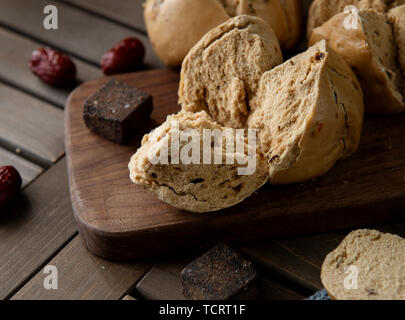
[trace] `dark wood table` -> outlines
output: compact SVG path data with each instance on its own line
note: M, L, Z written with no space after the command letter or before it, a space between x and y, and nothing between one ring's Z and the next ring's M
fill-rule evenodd
M52 88L39 81L28 69L27 62L33 49L43 46L54 47L72 56L78 68L78 77L81 82L101 77L99 62L103 53L119 40L130 35L140 37L147 47L146 68L163 67L161 63L152 51L145 29L142 13L142 0L64 0L54 1L0 0L0 146L0 165L12 164L17 167L24 179L23 192L18 202L7 212L0 217L0 299L129 299L183 299L179 275L182 268L201 253L201 249L175 256L165 257L155 260L120 263L105 261L93 255L86 250L78 233L73 217L69 196L64 146L64 115L63 110L69 91ZM264 299L301 299L322 288L320 280L320 268L326 254L334 248L349 230L346 231L273 241L236 247L259 267ZM59 30L48 31L43 28L43 8L48 4L55 4L59 12ZM48 290L44 289L44 268L48 265L55 265L58 271L58 290ZM405 236L405 222L373 227Z

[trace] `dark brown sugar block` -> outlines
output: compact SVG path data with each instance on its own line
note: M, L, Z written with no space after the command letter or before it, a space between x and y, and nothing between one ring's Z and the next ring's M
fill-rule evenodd
M257 277L257 273L251 262L246 260L236 251L224 244L219 244L208 252L188 265L182 270L181 275L184 296L188 299L195 300L202 300L253 299L258 297Z
M150 117L153 107L152 97L148 94L138 89L128 86L126 83L113 79L91 96L85 101L83 117L87 127L95 133L117 143L122 144L129 142L144 124L145 120Z

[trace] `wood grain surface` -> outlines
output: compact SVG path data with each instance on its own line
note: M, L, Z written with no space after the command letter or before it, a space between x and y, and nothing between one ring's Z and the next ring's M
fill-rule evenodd
M144 299L153 300L187 300L184 296L180 276L181 271L190 263L203 253L201 251L199 254L195 253L193 255L183 256L175 256L157 263L153 267L141 280L136 287L136 291L137 295ZM260 294L259 299L270 300L284 300L303 299L305 296L296 292L264 275L259 271L258 282L259 280Z
M261 295L260 300L301 300L307 297L307 296L301 294L275 281L267 278L262 277L258 279L261 290Z
M353 230L344 230L346 231L333 232L282 239L275 241L243 246L238 249L242 252L254 262L260 265L265 269L280 275L312 291L321 289L322 285L320 281L320 273L323 262L327 254L334 250L348 233ZM405 237L405 222L400 222L381 225L368 225L364 227L378 230L382 232L390 233Z
M0 83L0 97L1 95L0 109L3 115L7 114L7 117L0 116L0 143L14 149L20 148L22 155L43 165L48 166L53 163L64 154L64 115L63 111L22 92Z
M0 165L13 163L23 176L25 190L17 203L0 220L0 298L25 299L118 299L129 300L133 297L161 299L182 298L181 287L178 273L197 251L193 243L183 255L160 260L148 273L150 262L114 263L99 259L85 249L73 220L68 193L65 161L60 160L44 174L41 167L21 157L35 158L36 162L48 168L53 160L42 161L44 150L52 155L60 147L60 115L55 136L45 137L46 129L25 130L15 136L17 129L5 120L34 123L40 126L53 118L39 99L64 108L69 90L53 88L39 81L28 69L27 62L32 51L44 45L58 48L73 54L78 71L79 83L101 77L101 70L96 67L104 51L128 32L132 35L140 36L147 46L147 65L156 67L162 64L151 53L150 45L146 37L141 4L144 0L62 0L47 2L58 6L64 27L59 33L42 29L44 1L2 0L0 7L0 81L5 84L0 105L12 114L0 120L0 130L7 128L0 145L14 151L22 141L24 152L16 155L0 147ZM356 226L366 226L367 214L382 216L375 220L403 219L403 202L400 190L404 155L401 135L402 118L367 119L365 133L361 149L350 161L361 160L359 165L341 164L320 180L303 185L304 193L296 186L286 187L287 201L269 201L278 214L283 214L282 206L287 205L285 211L293 230L306 225L319 231L329 230L324 220L336 221L336 228L352 225L353 219ZM303 299L302 290L284 286L283 282L289 280L312 291L322 288L319 279L320 268L324 258L350 230L268 241L237 247L255 264L278 278L262 278L265 299ZM106 163L103 158L88 162L84 159L78 164L91 166L95 163L102 173L104 163L111 174L105 174L100 178L118 191L107 190L107 204L125 199L129 194L119 192L119 183L127 178L111 156ZM118 247L121 251L135 250L147 251L147 239L158 238L151 245L168 240L149 230L141 242L126 242L127 237L98 235L89 242L101 243L101 248L110 252ZM163 91L157 100L164 111L168 112L177 99L173 91L177 85L174 80L158 74L134 81L134 85L145 80L145 87L156 87L152 92ZM60 266L62 283L60 292L45 292L43 266L50 263ZM160 210L165 211L165 207L148 195L145 202L140 196L131 201L130 205L144 204L144 211L148 211L150 202L155 213L150 217L167 224L178 223L166 214L160 215ZM405 236L405 223L371 226L376 229ZM309 198L313 197L314 210L320 213L309 219L297 218L299 197L305 198L301 210L312 213ZM176 250L193 237L182 233L181 225L170 230L180 238ZM213 221L201 232L206 235L212 228L220 230L212 234L220 236L222 221ZM9 88L13 97L18 89L22 95L33 99L7 98ZM107 207L103 213L112 213L112 219L119 223L113 208ZM275 231L281 235L288 226L280 224ZM185 224L195 230L197 238L200 224ZM367 206L357 195L364 191L364 201L371 201ZM291 202L292 210L287 207L295 192L297 197ZM162 120L159 111L155 111L154 118ZM226 236L241 232L225 230ZM98 184L94 178L85 190L91 190L91 183ZM254 232L256 227L247 226L247 232ZM168 252L163 244L157 252ZM273 237L273 226L269 226L268 234ZM110 153L109 142L102 146ZM348 197L339 207L339 198ZM86 173L82 169L80 179L85 179ZM39 151L35 151L37 143L42 145ZM284 197L283 192L275 192L277 196ZM126 226L128 219L122 219L122 225ZM307 7L311 0L302 0ZM43 111L45 122L39 118ZM116 172L121 178L115 181ZM127 159L119 165L126 166ZM59 142L48 144L53 139ZM324 205L326 199L332 203Z
M32 51L44 45L58 48L72 55L77 68L79 83L100 77L101 72L97 65L103 52L127 33L141 37L147 47L147 65L155 67L162 64L153 55L146 36L141 4L144 0L64 0L50 1L2 0L0 7L0 82L5 84L0 105L3 111L12 112L0 121L0 129L8 128L0 141L0 146L7 147L10 151L0 148L0 165L14 164L23 176L24 190L19 200L0 220L0 297L16 299L70 299L79 297L85 299L128 299L141 296L134 287L151 265L147 262L127 264L113 263L99 259L87 251L77 235L77 230L72 218L70 203L67 199L67 179L64 159L59 161L45 173L40 166L22 157L27 157L47 168L60 153L60 113L56 112L57 125L54 132L48 131L46 125L53 117L53 111L48 112L50 104L63 108L70 90L50 87L37 79L29 70L27 63ZM310 240L304 237L280 241L280 250L287 250L291 255L283 254L281 259L274 259L273 244L264 243L259 248L253 244L254 258L265 262L266 269L282 274L286 270L291 270L288 274L291 279L312 279L314 273L312 268L300 268L303 259L316 267L332 243L323 246L322 242L334 237L332 233ZM178 271L188 258L174 256L169 262L164 259L145 275L138 287L144 290L145 295L159 299L173 297L181 293ZM61 270L62 287L59 293L43 290L43 266L54 262ZM43 9L44 4L54 4L58 7L63 27L57 32L42 29ZM301 295L265 277L265 299L294 298L301 299ZM405 227L400 225L387 228L391 232L403 234ZM27 121L27 127L20 133L11 123L21 125ZM188 252L183 253L187 257L197 252L193 248ZM18 155L13 153L20 146L24 148ZM18 90L22 97L13 98ZM44 154L50 156L49 160L43 161ZM10 88L11 98L7 97ZM39 118L43 112L44 120Z
M66 112L66 141L72 201L79 228L89 248L98 255L112 259L127 259L160 254L201 245L209 246L220 240L239 242L328 231L405 218L405 140L403 134L404 116L366 119L363 137L359 151L347 161L340 162L324 176L309 183L278 187L267 185L241 204L221 212L206 214L193 214L175 209L158 200L154 195L132 184L128 178L127 162L139 144L141 137L130 146L119 146L90 133L82 122L82 111L83 101L107 80L101 79L83 85L71 95ZM165 120L167 114L178 111L177 96L178 76L175 71L163 69L153 71L122 75L117 78L153 94L155 107L152 119L153 127ZM311 287L316 288L320 283L313 282Z
M117 1L105 0L88 0L84 1L80 0L63 0L64 2L72 4L86 9L118 22L142 31L145 32L146 30L143 14L143 9L142 5L146 0L121 0Z
M84 246L80 237L78 235L47 264L57 266L58 274L58 290L45 290L43 283L46 276L42 270L35 275L27 284L12 297L13 300L21 300L25 299L36 300L118 300L122 298L131 291L138 281L151 267L151 263L146 262L132 263L116 263L107 261L99 258L90 253Z
M291 280L308 289L314 292L323 288L320 278L320 268L305 260L305 258L298 256L285 247L280 246L275 242L245 246L239 248L243 255L263 268L277 272L281 276ZM316 247L312 247L312 251L316 251Z
M7 298L23 285L26 280L38 271L49 258L77 232L76 226L74 222L70 204L67 180L66 161L61 160L41 176L24 190L14 205L0 216L0 299Z
M23 37L13 32L0 27L0 41L2 45L0 47L0 79L5 82L10 84L51 103L63 108L70 92L72 88L63 89L55 88L44 83L32 74L28 66L29 59L33 50L40 48L43 44ZM98 78L103 75L100 69L74 58L73 60L77 68L77 78L78 82L83 82Z
M136 291L138 295L144 299L153 300L187 300L184 296L180 276L180 274L184 267L186 266L199 256L200 255L196 254L185 256L175 256L169 259L157 262L153 267L136 286Z
M9 165L13 166L17 169L20 174L23 181L22 188L23 188L38 176L43 170L41 167L22 158L13 153L10 152L0 147L0 166L5 166Z
M74 55L98 65L104 53L120 40L129 36L136 36L142 40L146 48L145 64L155 66L163 66L154 53L146 36L133 30L108 21L90 13L65 4L61 2L42 0L29 1L23 0L1 0L0 23L7 25L18 31L31 36L45 43L52 43L52 45ZM54 5L58 8L59 20L59 30L44 30L43 23L44 16L43 11L44 7L50 4Z

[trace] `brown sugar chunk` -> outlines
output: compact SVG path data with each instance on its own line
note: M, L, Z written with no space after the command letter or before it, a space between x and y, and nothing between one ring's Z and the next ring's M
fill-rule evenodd
M181 278L184 296L191 300L206 300L249 299L257 298L258 290L256 281L257 277L257 273L251 262L247 261L237 252L224 244L220 244L184 268L181 274Z
M152 97L148 94L138 89L129 86L125 83L112 79L103 87L85 101L83 118L87 127L95 133L119 144L124 144L130 141L152 112L153 106Z

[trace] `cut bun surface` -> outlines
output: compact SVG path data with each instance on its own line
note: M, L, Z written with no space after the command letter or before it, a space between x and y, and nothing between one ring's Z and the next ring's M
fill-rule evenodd
M242 15L250 15L258 17L262 19L271 26L279 40L282 50L291 49L296 45L300 38L301 34L303 19L303 15L302 0L286 0L282 1L278 0L273 1L259 0L219 0L223 5L225 9L231 17Z
M308 38L311 36L313 29L320 26L337 14L343 12L347 5L352 5L359 9L371 9L380 12L385 12L388 8L387 4L385 0L314 0L311 4L309 11L307 26L307 34Z
M331 297L337 300L405 300L405 240L397 235L385 234L375 230L358 230L350 233L339 245L334 251L327 255L322 267L321 274L321 279L323 284Z
M403 76L405 76L405 5L401 5L392 9L388 12L388 17L394 31L394 38L397 48L397 55L398 59L402 72Z
M182 66L179 93L179 101L184 111L197 112L203 110L208 112L212 118L220 124L228 127L241 128L246 127L246 121L250 111L249 101L253 98L258 87L259 79L265 71L269 70L283 61L280 46L274 33L263 20L250 16L238 16L215 28L208 33L194 46L185 59Z
M364 92L366 112L377 114L394 114L399 113L405 110L404 100L400 89L402 78L402 74L396 60L396 49L392 27L384 14L369 10L359 10L356 14L346 13L339 13L320 27L314 29L309 41L309 45L313 44L322 39L326 40L329 46L337 52L352 68L359 80ZM347 27L347 21L352 21L353 27Z
M268 181L266 161L258 148L249 145L247 139L242 137L242 143L245 147L245 153L227 150L225 143L230 135L234 136L234 130L222 127L212 120L205 111L197 113L182 112L168 117L166 122L144 137L142 144L129 163L130 177L134 183L154 193L163 201L179 209L194 212L207 212L220 210L235 205L248 197ZM170 145L172 137L191 129L197 130L200 144L200 164L185 164L178 159L178 164L173 164L172 159L177 156L172 154L170 146L168 150L168 164L153 164L150 160L153 155L163 153L166 142ZM218 130L222 131L223 143L221 147L210 143L212 159L211 164L203 164L203 129ZM249 151L254 155L256 168L252 175L240 175L238 170L247 166L239 163L237 159L248 160ZM220 149L222 153L222 164L214 164L214 155ZM180 141L179 149L180 151L190 142L186 141ZM234 164L227 164L227 156L235 159Z
M252 103L252 112L248 120L248 128L257 129L261 149L267 159L271 184L284 184L300 182L322 175L332 167L338 159L347 157L355 151L359 144L362 128L364 109L362 90L355 76L348 65L334 52L326 47L326 41L321 41L310 48L305 52L287 61L283 64L265 73L261 78L258 92Z

